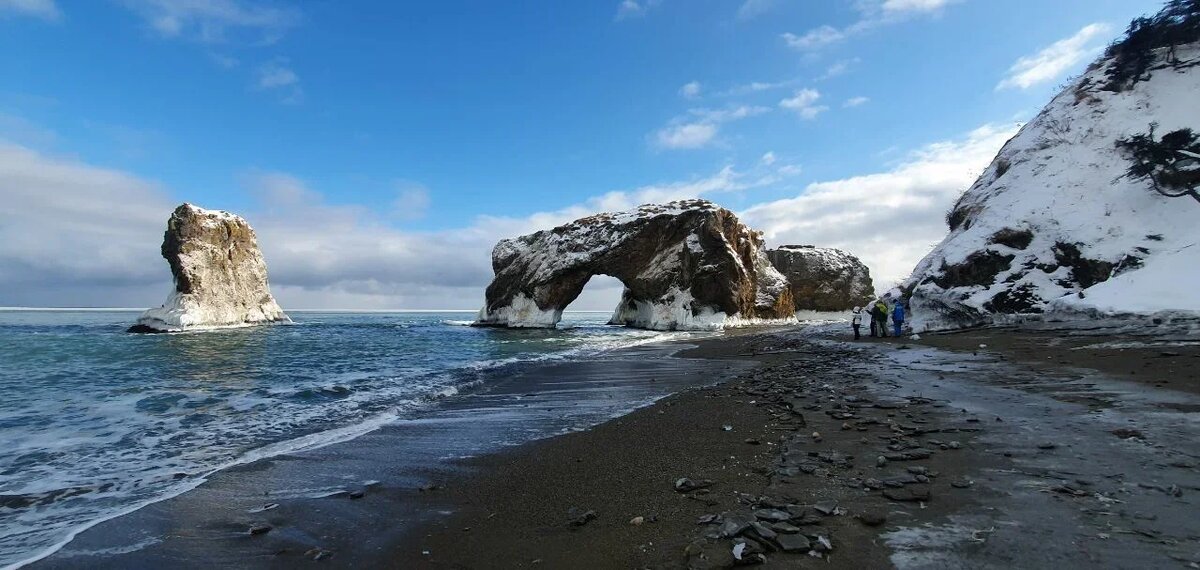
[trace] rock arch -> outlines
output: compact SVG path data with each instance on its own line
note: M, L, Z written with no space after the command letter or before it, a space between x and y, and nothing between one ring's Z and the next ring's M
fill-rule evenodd
M609 275L618 279L626 286L611 323L657 330L709 329L748 322L789 318L793 315L791 293L783 276L771 266L765 255L761 235L742 224L732 212L703 200L688 200L659 205L646 205L627 212L597 214L562 226L499 242L493 250L492 261L495 278L486 291L486 305L480 312L476 325L485 326L553 328L559 321L563 310L576 299L590 278L596 275Z

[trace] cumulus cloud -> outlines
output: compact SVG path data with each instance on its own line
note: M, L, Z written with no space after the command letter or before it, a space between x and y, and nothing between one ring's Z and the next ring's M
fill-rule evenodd
M987 165L1005 142L1016 133L1019 125L989 125L977 128L962 138L931 144L911 153L905 161L887 171L810 184L796 197L760 204L747 209L740 214L749 225L763 231L772 246L787 244L813 244L844 249L860 257L870 268L877 287L882 290L907 276L918 260L947 234L943 214Z
M997 90L1012 88L1025 89L1057 79L1076 66L1099 53L1103 46L1103 41L1113 32L1110 24L1094 23L1084 27L1073 35L1058 41L1031 55L1019 58L1010 68L1005 78L996 86Z
M303 91L298 74L293 70L286 58L277 58L263 64L258 68L255 81L256 88L260 90L275 91L281 93L282 102L292 104L300 103L303 98Z
M826 46L840 41L846 38L846 32L828 25L823 25L808 31L802 35L797 35L790 32L786 32L780 35L789 47L799 50L810 50Z
M867 103L871 100L867 97L863 96L856 96L848 99L843 102L843 107L848 108L858 107Z
M249 0L122 0L122 4L140 16L152 30L164 37L173 38L185 38L205 43L223 43L233 41L246 41L256 43L275 43L291 28L299 24L301 17L299 12L293 8Z
M7 14L11 14L29 16L53 21L61 18L61 12L56 4L54 0L0 0L0 16Z
M680 87L679 94L686 99L694 99L700 96L701 90L701 84L697 81L692 81Z
M744 0L738 10L736 15L738 20L748 20L756 18L769 12L777 5L777 0Z
M668 125L655 132L651 137L651 144L659 149L670 150L703 148L716 142L720 124L743 119L770 112L770 108L759 106L739 105L719 109L701 108L689 109L687 116L674 118Z
M390 223L429 206L428 191L415 182L397 181L393 209L329 203L320 191L292 174L270 171L247 172L240 182L253 203L236 211L254 226L270 270L272 289L286 308L432 309L445 308L473 309L483 304L483 290L491 279L490 252L497 240L547 228L602 211L623 210L642 204L749 190L777 183L786 177L778 163L771 169L757 164L744 171L728 164L707 175L606 193L577 204L517 217L479 216L463 227L440 231L409 231ZM167 219L179 201L162 185L126 172L103 168L0 140L0 246L0 306L152 306L163 302L170 288L170 271L158 252ZM611 310L621 289L610 280L598 279L572 307ZM224 208L222 203L199 203L200 207Z
M653 138L655 146L661 149L694 149L704 147L712 143L718 133L718 128L715 124L706 122L697 122L681 124L670 125L657 131Z
M820 93L816 90L807 88L798 90L794 93L793 97L783 99L779 103L779 107L795 112L802 118L806 120L813 120L821 113L829 109L827 106L816 104L820 97Z
M397 189L397 196L393 203L393 208L396 218L403 220L415 220L424 218L431 204L431 198L427 187L419 183L410 181L397 181L395 185Z
M660 0L623 0L618 4L616 14L614 17L615 22L633 18L637 18L645 16L648 11L656 7L660 2Z
M902 22L917 16L940 13L946 7L958 0L861 0L854 5L859 12L859 18L851 24L840 29L826 24L811 29L803 34L783 33L781 37L789 47L801 51L814 51L882 26Z

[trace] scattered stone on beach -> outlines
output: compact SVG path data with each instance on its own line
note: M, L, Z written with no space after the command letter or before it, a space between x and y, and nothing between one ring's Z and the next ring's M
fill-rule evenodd
M813 505L814 510L822 514L827 516L835 514L838 510L837 501L822 501Z
M677 492L686 493L706 488L712 485L713 481L709 479L694 480L686 477L677 479L673 487Z
M722 426L722 430L725 431L731 431L733 430L733 426L727 424Z
M972 487L975 482L965 477L951 481L950 485L955 488L964 489Z
M761 443L760 439L754 438L747 438L745 441L746 444L755 445L760 445Z
M365 490L357 490L349 492L348 497L351 499L359 499L365 496Z
M714 523L719 522L720 517L715 514L706 514L700 516L697 520L697 524L701 525Z
M314 561L319 561L327 559L333 556L333 552L319 547L315 547L308 550L304 553L304 556Z
M246 512L253 513L257 513L266 511L274 509L279 507L279 503L268 503L259 507L251 508Z
M813 546L813 550L820 552L829 552L833 550L833 545L830 539L826 536L818 536Z
M1124 439L1131 439L1135 438L1140 439L1144 439L1143 433L1138 430L1130 428L1119 428L1112 430L1112 433L1119 438Z
M880 526L886 522L887 518L886 513L875 511L866 511L858 514L856 518L863 524L870 527L875 527Z
M589 510L572 519L569 523L570 526L581 527L587 524L598 517L597 513L593 510Z
M899 488L888 488L883 491L883 495L890 500L901 502L909 502L928 501L931 496L930 490L926 487L920 486L907 486Z
M270 525L266 524L252 525L249 530L249 534L253 536L265 534L271 531L274 528Z
M437 484L429 483L419 488L419 492L431 492L436 491L442 489L442 486Z
M1042 442L1037 445L1037 448L1043 450L1052 450L1057 448L1057 444L1052 442Z
M735 537L746 531L750 526L751 521L747 518L736 515L725 517L719 529L719 536L727 538Z
M734 544L731 551L736 565L752 565L766 563L766 558L764 552L765 549L755 541L745 540Z
M637 516L630 519L629 524L633 526L640 526L645 522L645 518L642 516Z
M791 513L787 511L776 509L759 509L754 511L754 515L757 519L776 522L789 520L794 517Z
M802 534L784 534L776 536L775 542L783 552L806 552L812 548L810 540Z
M778 533L783 534L795 534L800 532L801 528L786 522L777 522L770 525L771 528Z

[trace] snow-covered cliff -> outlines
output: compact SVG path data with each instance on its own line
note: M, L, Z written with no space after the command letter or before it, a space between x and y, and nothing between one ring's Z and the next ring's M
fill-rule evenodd
M1161 135L1200 129L1200 44L1194 34L1188 43L1151 49L1141 55L1119 42L1057 96L1009 142L947 215L951 233L921 261L901 289L909 300L914 328L918 331L972 325L994 320L996 315L1053 311L1099 313L1142 313L1156 311L1200 311L1200 264L1200 203L1189 196L1169 197L1154 190L1160 178L1129 176L1133 157L1118 142L1139 134ZM1170 150L1166 155L1183 170L1187 151L1174 156Z
M149 309L141 315L131 332L163 332L244 326L271 322L290 321L270 293L265 262L258 247L254 231L244 219L228 212L204 209L184 203L176 209L170 217L161 250L172 271L175 287L161 307Z
M553 229L498 242L493 251L492 262L496 276L486 292L486 306L480 311L477 326L534 327L555 327L567 305L575 299L593 274L612 275L625 284L624 295L612 318L612 323L655 330L714 329L764 320L784 320L792 317L792 299L785 278L771 266L764 253L761 235L742 224L732 212L703 200L688 200L659 205L645 205L631 211L593 215Z

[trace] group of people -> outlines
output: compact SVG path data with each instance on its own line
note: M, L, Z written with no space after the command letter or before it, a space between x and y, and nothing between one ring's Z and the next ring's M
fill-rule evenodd
M899 337L902 333L902 327L905 321L905 309L902 302L898 302L891 306L881 298L868 305L867 312L870 318L870 337L888 337L887 324L889 317L892 322L894 336ZM851 322L854 334L854 339L857 340L861 338L860 332L864 311L863 307L855 306L852 310L852 317Z

